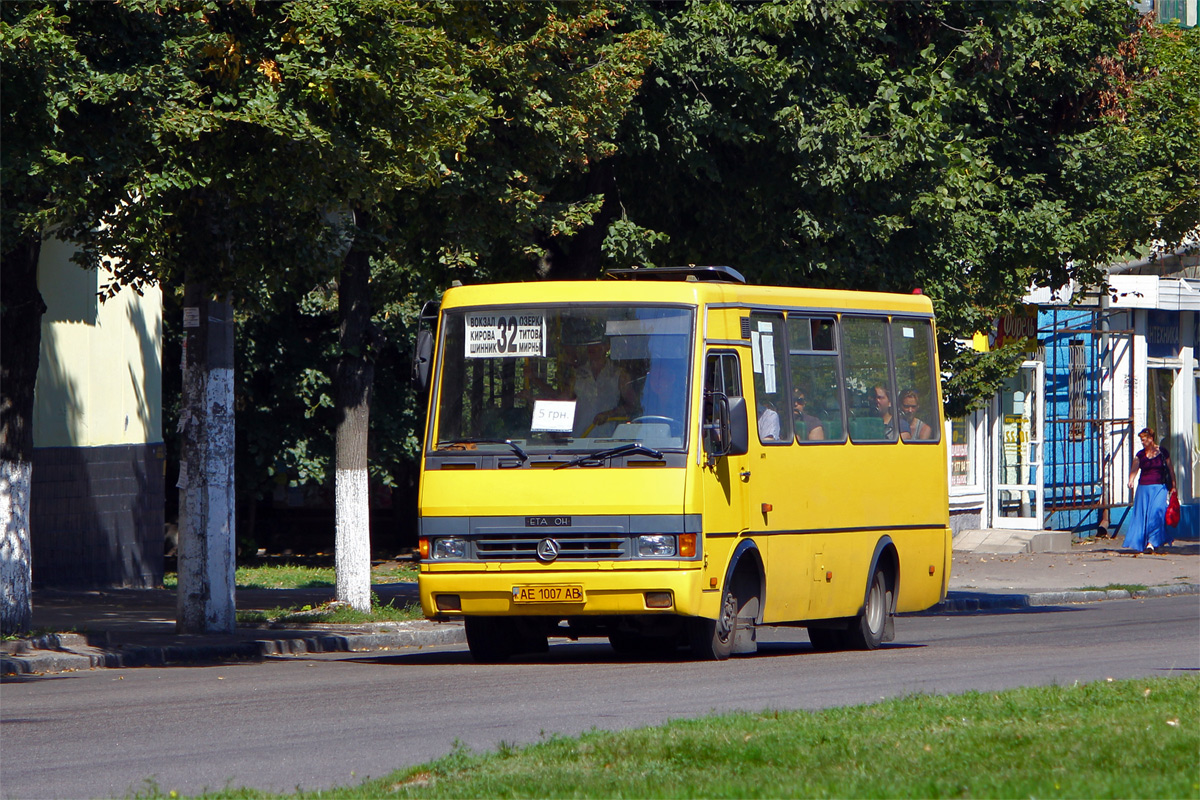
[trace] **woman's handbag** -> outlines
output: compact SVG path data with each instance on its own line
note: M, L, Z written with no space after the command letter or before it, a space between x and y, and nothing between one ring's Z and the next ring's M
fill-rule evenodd
M1177 492L1173 489L1170 493L1167 507L1165 513L1165 525L1169 527L1175 527L1179 525L1181 512Z

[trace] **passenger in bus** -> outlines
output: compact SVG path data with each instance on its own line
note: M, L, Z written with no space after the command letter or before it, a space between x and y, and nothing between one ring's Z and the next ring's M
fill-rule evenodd
M642 383L641 391L633 399L633 406L639 410L630 416L637 417L662 417L678 421L683 420L686 383L683 362L669 359L655 359Z
M778 412L768 403L764 402L762 410L758 418L758 427L760 439L765 442L772 441L779 441L781 437L781 426Z
M576 436L588 435L595 427L606 422L615 416L621 404L621 386L623 378L620 370L608 357L607 349L602 341L587 343L586 349L573 371L572 393L576 403L574 430Z
M800 388L793 391L793 424L797 438L801 440L822 440L826 438L823 424L821 420L807 412L807 393Z
M915 440L930 440L934 437L931 426L915 416L919 407L919 399L916 391L912 389L907 389L900 394L900 406L901 414L899 424L900 438L906 441Z
M883 423L885 438L894 440L896 435L894 416L889 391L881 385L875 385L873 389L875 397L875 412L881 419Z

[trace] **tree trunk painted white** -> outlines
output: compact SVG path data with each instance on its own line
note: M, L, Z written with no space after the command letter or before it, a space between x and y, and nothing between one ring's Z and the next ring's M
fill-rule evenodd
M336 591L337 599L360 611L368 611L370 607L370 542L369 485L367 469L345 469L337 468L335 480L336 570Z
M230 302L208 299L202 285L190 284L185 289L184 329L186 334L180 424L181 429L180 506L178 558L177 629L186 633L233 633L236 629L235 580L235 545L233 316Z
M369 258L366 253L352 250L344 261L339 283L339 342L342 352L334 376L338 416L335 457L335 559L337 600L361 611L370 610L370 514L368 468L368 427L373 384L373 369L370 318Z
M3 460L0 464L0 596L0 631L5 635L22 633L30 630L32 610L29 511L32 464L28 462Z
M30 509L33 454L33 411L36 380L40 359L42 319L46 306L38 288L37 278L42 239L39 234L28 234L14 242L5 242L3 268L0 272L0 294L5 308L0 316L0 632L9 635L27 632L32 623Z

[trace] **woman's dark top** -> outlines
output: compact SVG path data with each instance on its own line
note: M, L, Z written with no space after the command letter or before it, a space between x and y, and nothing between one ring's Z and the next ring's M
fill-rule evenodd
M1139 463L1139 485L1165 484L1169 485L1173 482L1169 465L1169 457L1161 446L1154 457L1147 457L1144 450L1139 451L1136 456Z

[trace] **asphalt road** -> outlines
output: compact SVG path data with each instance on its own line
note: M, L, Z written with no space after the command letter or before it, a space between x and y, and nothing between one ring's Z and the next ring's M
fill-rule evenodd
M618 658L601 639L553 645L547 655L502 665L476 666L463 646L353 655L286 657L262 663L89 671L15 680L0 689L0 793L5 798L124 797L145 789L148 780L186 794L232 785L286 791L352 783L444 755L458 743L479 750L589 730L637 727L718 710L807 709L868 702L909 693L945 693L1159 675L1200 669L1200 599L1187 596L969 615L908 617L897 620L897 641L874 653L815 653L801 629L760 630L760 654L715 664L681 660L640 662Z

